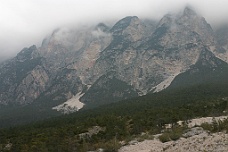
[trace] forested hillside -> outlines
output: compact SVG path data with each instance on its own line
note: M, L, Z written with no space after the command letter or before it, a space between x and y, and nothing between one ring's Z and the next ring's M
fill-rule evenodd
M152 134L160 133L164 128L165 124L171 123L175 126L176 122L180 120L186 120L197 117L216 116L227 114L228 106L228 92L227 88L222 89L215 91L217 89L209 86L198 86L190 88L169 91L168 90L158 93L136 98L123 102L115 103L110 105L88 110L81 111L75 114L67 115L41 122L19 127L8 129L0 129L0 150L5 151L80 151L97 150L98 148L102 148L108 151L115 151L119 148L121 140L122 141L126 142L134 138L152 138ZM148 135L145 137L140 134L144 132Z

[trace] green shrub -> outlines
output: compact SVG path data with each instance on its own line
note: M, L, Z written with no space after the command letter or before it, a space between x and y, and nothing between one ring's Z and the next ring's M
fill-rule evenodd
M212 125L208 123L202 123L201 126L204 130L212 131L213 129Z
M171 141L170 140L170 138L169 133L164 133L158 137L160 141L164 143L165 142Z
M227 119L223 121L220 120L218 121L213 120L212 124L206 123L201 124L201 127L205 130L207 130L211 132L217 132L224 131L228 132L228 119Z
M137 137L137 141L140 142L144 141L145 140L153 140L154 138L154 136L147 133L140 135Z
M176 132L173 132L169 134L170 139L175 141L179 139L181 136L181 134Z

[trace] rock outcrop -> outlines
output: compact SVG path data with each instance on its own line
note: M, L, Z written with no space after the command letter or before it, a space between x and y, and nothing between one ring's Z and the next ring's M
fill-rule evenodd
M203 129L202 127L195 127L195 125L200 125L204 123L209 123L210 125L213 121L222 121L227 120L227 116L222 116L218 117L214 117L216 118L208 117L198 118L190 120L189 119L188 129L182 134L181 138L175 141L170 141L162 143L158 138L161 134L154 135L154 139L152 140L146 140L139 142L133 140L134 142L129 141L129 144L124 146L119 149L119 152L162 152L160 151L171 152L177 151L182 152L205 151L218 152L216 151L222 152L226 152L228 148L228 135L226 132L222 132L212 133Z

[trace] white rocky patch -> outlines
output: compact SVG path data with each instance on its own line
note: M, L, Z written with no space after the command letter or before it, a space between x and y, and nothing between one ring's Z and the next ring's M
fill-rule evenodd
M156 93L154 92L159 92L168 87L177 75L181 73L179 72L177 73L176 73L172 75L166 79L156 86L152 88L154 89L151 90L156 89L152 92Z
M228 51L224 52L225 53L220 53L216 51L216 47L215 46L211 46L209 47L210 49L216 57L228 63ZM228 45L227 45L222 48L228 48Z
M220 116L218 117L205 117L193 119L188 123L188 127L190 127L190 128L195 126L199 126L203 124L203 123L207 123L212 124L213 121L223 121L228 118L228 116ZM179 123L182 121L177 122Z
M83 93L79 93L77 94L70 99L65 102L64 103L52 108L54 110L56 110L62 112L63 114L67 114L72 113L78 111L83 108L84 104L85 103L80 102L79 98L80 100L80 96L81 98L84 94L85 93L81 94Z
M204 123L212 124L214 120L215 121L217 122L220 121L225 121L223 120L228 119L228 116L219 116L217 117L205 117L192 119L187 121L187 124L189 128L192 128L193 127L202 125ZM166 125L166 129L167 129L172 127L172 124L166 124L165 127ZM177 124L181 126L183 126L181 125L185 122L181 121L178 121Z

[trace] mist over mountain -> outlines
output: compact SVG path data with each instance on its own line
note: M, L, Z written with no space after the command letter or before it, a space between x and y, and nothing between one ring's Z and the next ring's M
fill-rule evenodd
M217 1L211 0L158 0L113 0L107 1L103 0L81 1L69 0L65 1L25 0L18 2L10 0L0 2L0 18L3 24L0 25L0 151L123 151L174 151L227 151L228 143L228 34L227 10L228 1L224 0Z
M31 45L26 46L12 58L0 63L0 120L3 125L16 125L57 116L64 114L68 114L118 102L124 102L133 98L139 97L139 101L150 98L150 94L165 93L174 90L190 91L190 88L196 88L203 91L198 94L191 90L193 97L198 96L202 98L214 96L225 97L226 94L228 70L228 47L227 28L226 24L214 27L210 23L206 18L199 13L192 7L186 6L175 12L166 14L162 16L158 19L146 18L133 15L120 18L115 22L99 22L82 26L65 26L56 28L49 34L40 41L40 45ZM167 104L171 104L164 101Z
M141 19L146 18L154 20L158 20L168 13L179 13L186 5L192 6L200 15L204 16L209 23L214 27L223 23L227 23L226 19L228 18L226 5L228 5L226 0L221 0L217 1L211 0L204 0L200 1L196 0L173 0L169 1L163 0L134 0L132 1L128 0L122 1L118 0L106 2L105 0L96 0L90 1L86 0L82 2L71 0L65 2L60 0L54 1L36 1L24 0L19 3L16 0L0 1L0 11L2 22L0 26L0 58L8 59L13 57L22 49L26 46L34 44L40 47L41 43L41 39L52 33L53 29L69 26L74 27L89 25L95 25L101 22L108 22L112 23L111 26L121 18L128 16L137 16Z
M144 95L151 92L158 92L168 87L176 76L185 72L199 62L202 52L206 50L211 53L205 58L209 64L211 59L209 56L214 56L222 60L226 65L228 61L227 42L227 38L225 34L226 28L222 28L215 31L207 21L190 7L186 7L177 13L164 15L159 21L141 19L136 16L129 16L122 19L111 26L104 23L100 23L95 26L89 26L78 28L69 28L65 27L54 30L52 34L44 39L40 48L34 45L19 52L16 57L5 62L0 65L1 70L0 77L1 90L0 103L5 105L12 104L27 104L35 102L49 101L53 107L72 98L77 94L81 94L79 101L84 103L86 107L90 105L95 106L133 97ZM220 66L219 62L214 62L215 66Z

